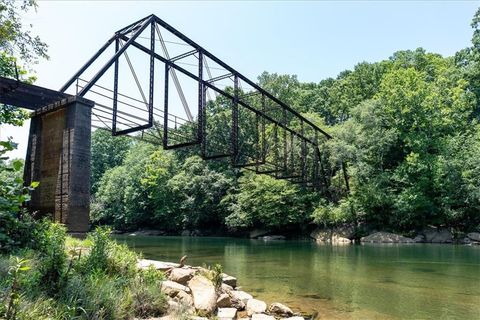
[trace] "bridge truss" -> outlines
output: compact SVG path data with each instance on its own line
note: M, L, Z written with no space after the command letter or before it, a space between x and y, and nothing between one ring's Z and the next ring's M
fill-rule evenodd
M348 179L343 164L332 165L328 161L323 146L332 137L312 122L177 30L153 14L115 32L101 48L59 91L89 98L97 103L93 109L92 126L109 130L115 135L129 135L162 145L164 149L195 147L204 159L229 159L232 166L246 169L328 192L335 182L341 190L348 190Z

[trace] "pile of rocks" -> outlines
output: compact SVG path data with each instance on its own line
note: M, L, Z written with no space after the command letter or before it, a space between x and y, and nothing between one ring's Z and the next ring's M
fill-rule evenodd
M168 315L158 319L160 320L191 319L199 320L213 318L220 320L248 319L253 320L273 320L277 319L304 320L304 318L295 313L288 307L279 303L274 303L269 306L263 301L256 299L251 295L237 287L237 278L222 273L222 285L217 289L210 279L211 271L201 267L181 266L179 264L142 259L138 263L138 267L142 269L150 268L152 266L167 273L169 279L162 282L162 290L168 297Z

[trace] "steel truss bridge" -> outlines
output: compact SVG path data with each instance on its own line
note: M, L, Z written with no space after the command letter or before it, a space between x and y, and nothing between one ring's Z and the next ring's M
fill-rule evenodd
M109 130L115 135L128 135L162 145L164 149L195 147L203 159L229 159L231 165L308 186L327 193L334 187L348 191L348 179L342 162L334 165L328 162L324 144L331 136L309 120L183 34L156 16L150 15L117 31L100 49L59 91L70 93L96 101L92 116L92 127Z

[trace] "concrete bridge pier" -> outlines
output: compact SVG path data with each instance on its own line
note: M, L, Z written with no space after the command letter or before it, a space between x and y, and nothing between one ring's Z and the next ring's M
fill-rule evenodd
M55 221L65 224L69 232L81 233L89 230L90 191L90 163L91 153L90 149L91 137L91 112L94 102L77 96L72 96L36 110L32 115L25 167L24 180L28 186L33 180L41 183L33 193L29 205L29 210L36 213L36 218L52 214Z

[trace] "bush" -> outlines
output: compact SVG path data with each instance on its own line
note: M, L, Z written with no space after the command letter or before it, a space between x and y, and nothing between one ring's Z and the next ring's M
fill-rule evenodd
M101 271L111 275L119 275L127 277L133 277L137 272L137 265L138 255L132 251L125 245L119 244L110 239L110 229L106 227L97 227L94 232L90 233L86 241L91 241L91 251L85 261L85 269L92 271Z
M66 240L66 230L64 226L57 223L53 223L47 220L43 220L39 225L36 234L36 246L38 257L38 270L40 274L40 280L49 295L57 294L62 284L66 269L67 261L67 256L65 244Z

